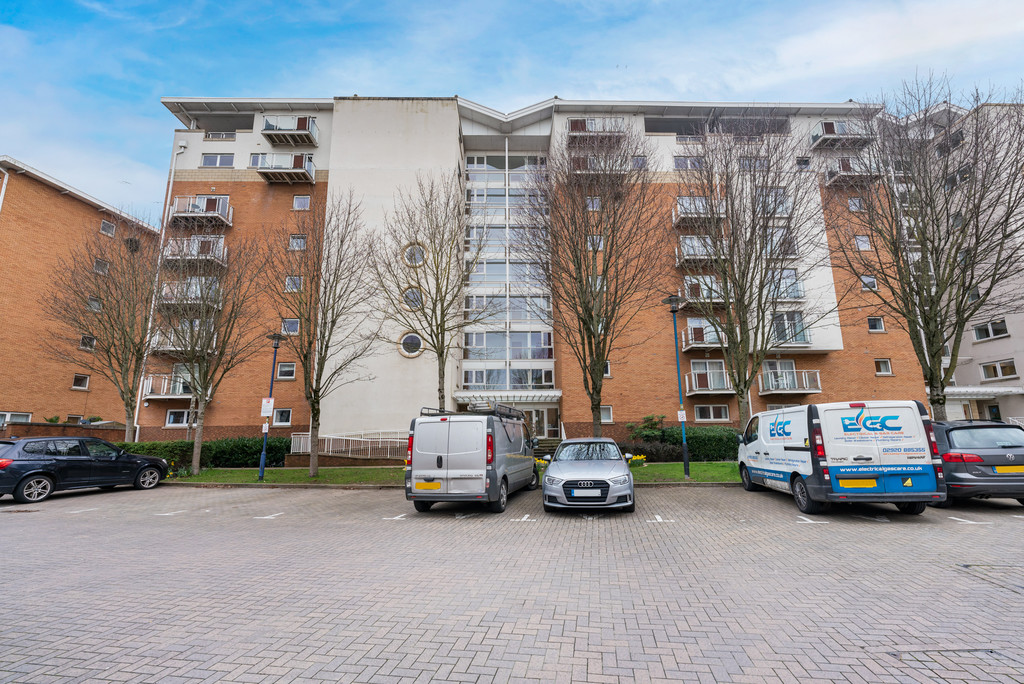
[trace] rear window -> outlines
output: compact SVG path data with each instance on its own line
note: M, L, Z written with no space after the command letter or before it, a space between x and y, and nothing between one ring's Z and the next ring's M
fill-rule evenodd
M6 457L4 455L12 450L13 444L0 444L0 458Z
M990 448L994 449L1015 448L1024 448L1024 430L1016 427L983 427L962 428L951 430L948 434L951 447L981 449Z

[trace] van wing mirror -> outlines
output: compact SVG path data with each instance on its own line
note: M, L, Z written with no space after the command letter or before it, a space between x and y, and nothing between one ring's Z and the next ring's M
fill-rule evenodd
M534 436L531 440L532 448L535 449L539 446L539 438L535 437Z
M740 446L741 445L745 444L744 435L742 434L737 434L736 436L737 442Z

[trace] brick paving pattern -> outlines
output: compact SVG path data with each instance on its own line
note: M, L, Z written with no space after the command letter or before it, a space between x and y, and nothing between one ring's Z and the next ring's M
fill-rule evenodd
M639 490L636 514L543 514L538 491L514 495L505 514L493 515L471 505L442 505L419 515L397 490L206 489L164 486L153 491L71 492L33 506L0 499L3 535L0 682L404 682L408 681L679 682L1024 682L1024 508L1009 500L982 502L905 517L889 505L848 507L814 518L800 516L789 497L730 488L655 488Z

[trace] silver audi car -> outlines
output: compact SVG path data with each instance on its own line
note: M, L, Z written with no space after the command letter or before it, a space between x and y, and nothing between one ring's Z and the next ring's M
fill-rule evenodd
M635 511L634 485L628 462L613 440L604 438L567 439L559 445L553 456L546 456L545 460L550 461L543 479L543 505L545 511L570 508L611 507L630 512Z

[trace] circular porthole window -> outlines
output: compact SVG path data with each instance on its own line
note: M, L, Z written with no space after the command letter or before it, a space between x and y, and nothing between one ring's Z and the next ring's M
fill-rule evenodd
M411 310L417 310L423 306L423 297L421 291L415 287L410 287L405 290L402 296L404 305Z
M412 267L418 267L424 263L426 255L425 249L419 243L412 243L403 249L403 257L406 264Z
M403 355L410 358L418 356L423 352L423 343L421 337L415 333L411 332L406 332L400 339L400 350Z

